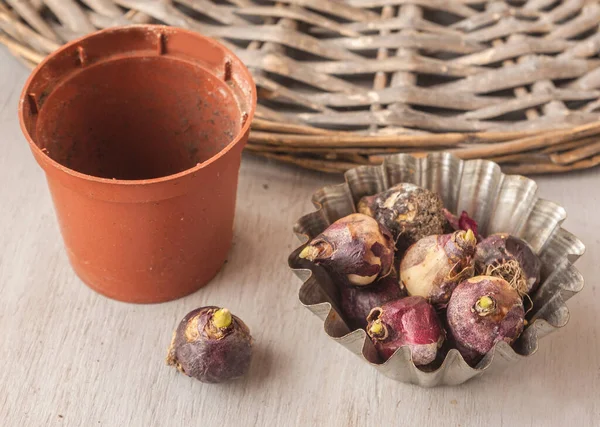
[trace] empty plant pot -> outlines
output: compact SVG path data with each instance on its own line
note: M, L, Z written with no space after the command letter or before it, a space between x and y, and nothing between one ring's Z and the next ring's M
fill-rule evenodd
M250 74L238 58L217 42L190 31L171 27L144 25L103 30L72 42L51 54L33 72L24 87L19 108L21 126L35 158L45 172L70 262L81 279L95 290L112 298L130 302L146 303L167 301L189 294L208 282L221 268L231 244L237 182L242 149L246 142L256 103L256 90Z

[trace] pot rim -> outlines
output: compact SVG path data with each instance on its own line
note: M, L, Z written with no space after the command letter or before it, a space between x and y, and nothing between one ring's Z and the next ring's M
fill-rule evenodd
M88 34L67 43L46 56L29 75L21 93L18 109L20 128L36 158L43 161L47 165L76 178L101 184L107 184L125 186L148 185L169 182L197 172L214 163L234 148L244 137L249 131L255 113L257 102L257 92L253 77L244 62L227 47L213 39L191 30L166 25L148 24L135 24L121 27L111 27ZM177 173L149 179L135 179L129 180L98 177L80 172L65 166L48 156L33 140L25 124L23 107L32 82L40 70L54 57L83 41L107 33L137 31L146 31L152 29L183 33L199 38L221 50L232 59L241 65L240 70L244 77L250 84L250 101L247 118L236 135L227 146L208 159L189 168Z

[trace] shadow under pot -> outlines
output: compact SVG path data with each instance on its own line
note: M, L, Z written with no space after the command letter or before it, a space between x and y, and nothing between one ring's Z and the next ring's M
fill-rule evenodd
M148 303L167 301L193 292L211 280L220 269L231 245L237 183L242 149L246 142L256 103L256 91L251 75L239 59L217 42L190 31L166 26L143 25L103 30L72 42L54 52L35 69L24 87L19 108L21 126L35 158L45 172L70 262L78 276L93 289L109 297L129 302Z

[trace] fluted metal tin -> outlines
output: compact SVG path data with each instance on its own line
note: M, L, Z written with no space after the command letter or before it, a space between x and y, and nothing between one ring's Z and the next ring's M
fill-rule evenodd
M570 315L565 302L582 289L585 280L572 264L584 253L585 247L579 239L560 226L566 217L565 209L554 203L537 197L537 184L531 179L521 176L503 174L496 163L483 160L461 160L448 153L436 153L424 158L417 158L407 154L388 156L382 166L359 167L346 172L344 184L325 187L314 193L312 201L318 210L300 218L293 229L304 244L289 256L289 265L303 281L299 294L301 303L323 320L326 333L385 375L396 380L428 387L440 385L458 385L484 372L500 370L536 352L540 338L567 324ZM438 369L427 372L416 367L412 362L409 348L404 346L383 364L364 330L350 330L340 315L332 281L322 268L298 257L306 242L320 233L332 222L355 211L356 204L361 197L379 192L400 182L410 182L439 193L446 207L455 213L465 210L479 223L481 232L485 235L497 232L507 232L526 240L542 260L542 284L532 297L534 309L527 315L528 325L513 347L501 341L474 368L468 365L457 350L451 349Z

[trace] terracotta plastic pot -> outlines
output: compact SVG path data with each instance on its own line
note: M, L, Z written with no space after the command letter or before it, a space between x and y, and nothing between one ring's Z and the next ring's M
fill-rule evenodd
M72 266L81 279L98 292L119 300L142 303L167 301L189 294L208 282L221 268L231 244L237 182L242 149L246 142L256 103L256 91L251 75L239 59L218 43L193 32L171 27L146 25L107 29L72 42L53 53L38 66L25 84L19 108L21 126L37 161L45 171L61 230Z

